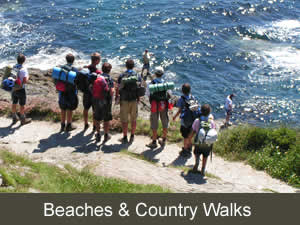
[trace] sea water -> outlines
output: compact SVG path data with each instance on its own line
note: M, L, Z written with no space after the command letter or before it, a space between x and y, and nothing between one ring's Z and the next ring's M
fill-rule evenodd
M300 1L274 0L224 0L220 1L194 0L143 0L139 1L127 0L63 0L0 0L0 68L15 61L16 53L23 52L27 57L26 66L44 69L51 68L64 62L66 53L73 53L76 57L76 65L83 65L89 63L90 54L95 51L101 52L103 62L108 60L115 68L124 64L127 58L133 58L138 68L142 68L142 55L145 48L154 54L151 59L151 70L156 66L163 66L166 80L175 82L175 93L179 95L182 83L191 83L193 93L201 103L210 103L217 118L224 118L223 104L227 95L235 93L233 117L235 121L249 122L259 125L285 123L292 125L300 125L300 17Z

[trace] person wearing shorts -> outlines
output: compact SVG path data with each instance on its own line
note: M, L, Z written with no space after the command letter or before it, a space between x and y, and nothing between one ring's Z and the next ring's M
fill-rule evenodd
M156 148L157 147L157 143L158 136L157 132L159 125L159 118L160 118L162 125L163 131L163 135L161 140L158 140L159 143L162 147L165 146L166 141L167 137L169 121L168 112L168 101L170 97L170 94L166 91L161 91L155 92L150 94L150 91L148 91L151 108L150 121L152 132L152 141L148 144L146 146L152 149ZM164 72L163 68L160 67L156 68L155 73L156 78L151 82L151 84L155 84L164 83L162 79Z
M141 75L142 76L144 80L146 80L148 75L150 75L150 58L152 55L153 54L149 54L148 50L146 49L143 55L143 66L142 70ZM146 76L143 75L144 71L145 69L146 71Z
M76 86L72 84L68 83L65 83L65 89L67 90L63 91L65 92L59 91L59 99L58 103L61 110L61 130L59 131L63 132L65 129L68 133L69 132L73 130L76 129L76 126L72 124L72 119L73 111L77 108L78 104L78 99ZM61 67L71 71L78 72L78 69L72 66L74 62L75 58L73 54L72 55L71 53L66 55L66 58L67 64Z
M234 94L230 94L229 97L228 95L225 101L224 110L225 108L225 113L226 117L225 124L224 123L225 127L226 127L231 125L230 120L231 115L232 117L233 104L232 100L234 99L232 98L236 96Z
M205 170L208 157L210 154L213 147L213 146L214 145L210 144L203 143L199 145L195 145L194 149L195 163L194 167L193 168L193 172L197 172L200 160L200 156L202 155L202 167L201 172L202 176L205 176ZM207 104L201 106L201 112L202 114L200 118L195 120L192 126L192 132L190 136L191 138L200 131L201 121L205 121L210 123L210 127L216 130L216 126L213 119L214 118L212 114L210 114L211 110L210 106Z
M110 122L112 119L112 100L114 93L114 83L110 75L111 69L112 69L112 65L110 63L106 62L102 65L102 70L103 74L102 75L105 79L107 83L109 90L109 92L107 96L106 97L106 101L104 107L104 113L103 117L104 123L104 142L107 142L111 137L109 134Z
M88 121L88 113L89 109L93 106L93 98L91 90L92 88L92 84L90 84L90 88L85 92L83 94L83 103L84 111L83 109L84 126L84 130L87 130L89 126ZM91 73L102 74L102 71L97 69L97 65L100 63L101 59L101 55L97 52L96 52L91 55L91 63L89 66L85 66L84 68L88 68L90 72ZM93 118L93 131L97 130L96 129L95 121Z
M127 135L128 129L129 118L130 116L131 128L131 134L129 142L132 143L134 140L134 136L136 128L136 123L138 112L138 106L139 98L137 93L139 84L141 84L142 78L133 70L134 66L134 62L131 58L126 61L126 69L125 73L121 74L118 79L118 85L116 89L116 96L115 103L120 102L120 117L122 125L123 137L120 141L124 144L128 143Z
M12 96L12 117L13 119L12 124L15 124L19 119L21 120L21 125L23 125L27 124L31 122L31 119L25 117L25 112L26 98L27 100L26 93L25 84L28 83L29 77L28 71L27 70L23 65L26 60L26 59L25 55L21 54L19 54L17 58L17 63L14 67L13 70L17 71L16 77L17 75L15 83L17 83L18 85L15 84L14 89L13 87L11 98ZM20 106L20 119L18 116L17 113L17 107L18 103ZM19 87L17 90L17 85Z
M186 155L191 155L192 147L192 143L190 135L191 135L192 131L192 125L186 126L188 125L185 125L183 118L182 120L182 115L186 106L185 99L184 101L183 97L187 99L191 98L192 97L190 93L191 92L191 88L190 84L186 83L182 85L182 91L183 95L178 101L176 105L176 107L180 108L178 110L178 111L173 118L174 122L179 115L180 115L181 119L180 124L181 122L180 132L182 136L184 139L184 145L180 154L185 156Z

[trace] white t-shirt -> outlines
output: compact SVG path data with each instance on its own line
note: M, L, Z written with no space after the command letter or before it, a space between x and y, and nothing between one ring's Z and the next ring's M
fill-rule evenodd
M150 56L149 53L144 53L143 58L144 65L145 64L149 64L150 60Z
M232 99L231 101L230 96L231 95L227 96L225 103L225 107L224 105L225 109L225 110L230 111L228 110L232 110Z
M24 78L29 76L27 68L26 68L23 66L19 64L16 64L14 67L14 68L19 69L18 77L20 80L22 84ZM23 84L22 87L25 88L25 84Z

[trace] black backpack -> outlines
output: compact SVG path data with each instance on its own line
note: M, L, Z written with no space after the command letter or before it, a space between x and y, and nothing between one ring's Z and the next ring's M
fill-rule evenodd
M183 110L180 118L183 119L184 126L188 128L189 126L190 128L197 117L198 119L201 115L201 110L198 101L197 101L192 94L188 100L185 96L181 96L185 103L185 106Z
M138 80L138 75L133 71L132 73L126 72L125 73L122 79L123 85L122 83L123 87L120 90L120 94L121 100L130 101L137 100L138 96L137 92L138 88L138 85L136 81L124 82L126 79L131 77L135 75Z

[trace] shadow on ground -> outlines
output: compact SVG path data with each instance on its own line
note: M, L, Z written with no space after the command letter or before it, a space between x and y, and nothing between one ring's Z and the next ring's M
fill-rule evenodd
M14 124L10 124L9 126L5 127L0 127L0 138L3 138L12 134L14 134L15 131L21 127L21 124L18 125L14 127L13 128Z
M207 183L207 180L199 173L201 172L192 172L191 170L186 173L182 171L181 174L181 176L185 179L188 184L197 184L199 185Z

